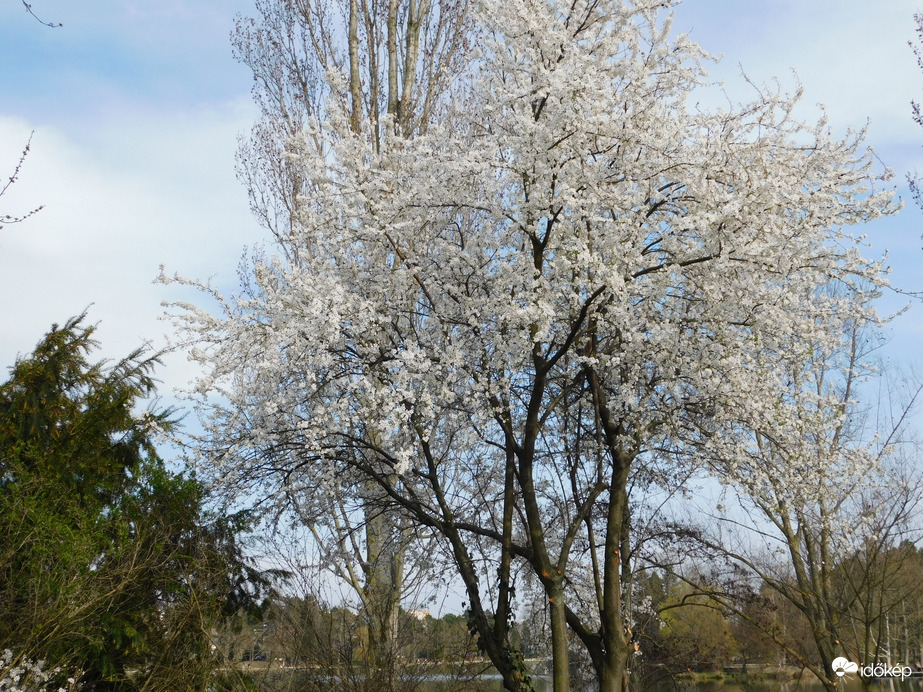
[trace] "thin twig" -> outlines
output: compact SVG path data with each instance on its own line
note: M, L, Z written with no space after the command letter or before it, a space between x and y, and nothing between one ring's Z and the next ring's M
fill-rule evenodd
M31 140L34 133L31 133L12 174L0 190L0 197L7 192L10 187L17 181L23 163L30 150ZM41 210L43 206L38 207L21 216L0 215L0 229L2 229L4 224L18 223L28 218Z
M34 12L31 5L24 0L21 0L24 6L28 13L40 23L50 28L58 28L64 25L61 23L47 22L38 17Z

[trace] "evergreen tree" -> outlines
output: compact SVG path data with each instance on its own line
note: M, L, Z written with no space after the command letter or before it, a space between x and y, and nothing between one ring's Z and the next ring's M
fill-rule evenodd
M84 689L109 690L201 689L214 668L211 626L224 614L255 604L266 581L244 562L236 538L241 518L217 518L206 514L204 490L196 480L170 471L155 449L156 434L174 427L173 410L150 407L139 414L139 405L156 391L152 372L159 358L139 349L116 363L91 363L88 357L96 347L93 329L81 314L61 327L54 326L29 357L18 359L0 390L0 648L15 652L8 669L24 658L44 659L70 673L77 672Z

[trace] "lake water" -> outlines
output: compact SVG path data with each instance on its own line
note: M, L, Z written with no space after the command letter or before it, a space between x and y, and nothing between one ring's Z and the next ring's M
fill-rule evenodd
M652 683L644 686L640 692L824 692L823 686L814 679L799 681L783 681L779 680L761 681L751 681L746 683L728 682L720 680L695 683L681 680ZM898 679L877 681L869 687L864 688L858 679L846 679L841 682L839 689L843 692L865 692L869 690L884 692L923 692L923 679L915 678L902 681ZM481 679L476 687L464 687L464 690L475 689L479 692L502 692L503 688L499 677L490 679ZM431 692L452 692L459 689L457 685L446 681L433 681L423 685L420 691ZM551 692L551 687L547 679L535 679L537 692ZM586 692L592 692L593 688L589 688Z
M706 681L695 683L680 681L669 681L647 686L642 692L824 692L823 686L816 680L812 678L801 680L776 680L744 683L719 681ZM923 692L923 679L917 678L903 681L901 679L877 681L864 688L859 679L843 679L838 688L843 692L864 692L869 689L884 692Z
M805 680L775 680L759 681L755 679L745 683L716 680L696 682L669 679L645 684L638 692L823 692L822 684L806 675ZM452 676L441 676L435 675L424 679L415 689L421 692L503 692L502 682L499 675L485 675L473 681L469 680L462 681ZM923 678L914 678L903 681L896 679L878 681L864 688L858 679L844 678L838 688L842 692L923 692ZM281 692L301 688L318 689L317 685L304 685L303 673L278 671L264 676L258 676L258 686L264 692ZM537 692L551 692L551 684L546 677L532 676ZM574 688L574 692L593 692L593 686L586 689ZM337 686L331 685L330 690Z

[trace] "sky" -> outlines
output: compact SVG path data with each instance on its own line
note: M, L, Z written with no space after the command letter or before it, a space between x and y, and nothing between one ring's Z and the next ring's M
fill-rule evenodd
M194 299L184 288L153 283L160 267L232 290L239 260L247 248L266 241L266 235L250 215L247 194L233 172L237 137L245 134L256 117L247 69L232 59L229 37L236 14L253 14L251 0L31 0L34 12L44 20L64 25L51 30L28 14L20 0L0 0L0 181L9 177L31 133L31 148L17 183L0 200L0 214L19 214L44 204L42 212L0 231L0 372L29 351L49 328L88 308L106 357L119 358L145 342L161 348L171 325L161 319L163 301ZM722 61L708 69L732 101L753 96L747 81L770 84L777 77L782 90L805 88L801 116L816 120L822 102L835 133L868 126L867 141L896 173L895 181L906 200L905 173L923 168L923 130L911 121L910 101L923 96L923 75L907 42L914 37L914 12L923 7L908 0L688 0L676 9L673 32L686 33ZM890 249L894 284L907 291L923 291L923 213L909 201L901 214L865 227L874 255ZM887 357L904 369L917 365L923 327L921 305L891 323ZM196 373L180 354L173 354L159 373L164 395L185 384ZM892 294L881 305L889 312L907 301Z

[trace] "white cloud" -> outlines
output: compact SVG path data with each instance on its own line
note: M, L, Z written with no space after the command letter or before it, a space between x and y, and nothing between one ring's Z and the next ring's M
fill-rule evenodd
M26 355L53 322L62 322L90 305L89 320L101 323L97 334L107 357L121 357L148 339L161 347L168 325L159 320L161 301L189 297L183 289L152 284L162 262L169 270L196 277L216 276L218 282L233 283L237 261L245 245L255 243L261 234L249 212L245 190L235 181L233 160L236 133L246 130L254 114L243 102L210 112L156 114L121 123L110 121L85 140L75 141L54 128L36 127L31 151L18 181L0 201L5 214L44 204L45 209L25 222L0 230L0 287L5 297L0 310L0 364L11 365L17 353ZM32 128L23 121L0 118L0 173L12 167ZM165 381L164 393L186 381L191 374L181 358L172 358L160 375Z

